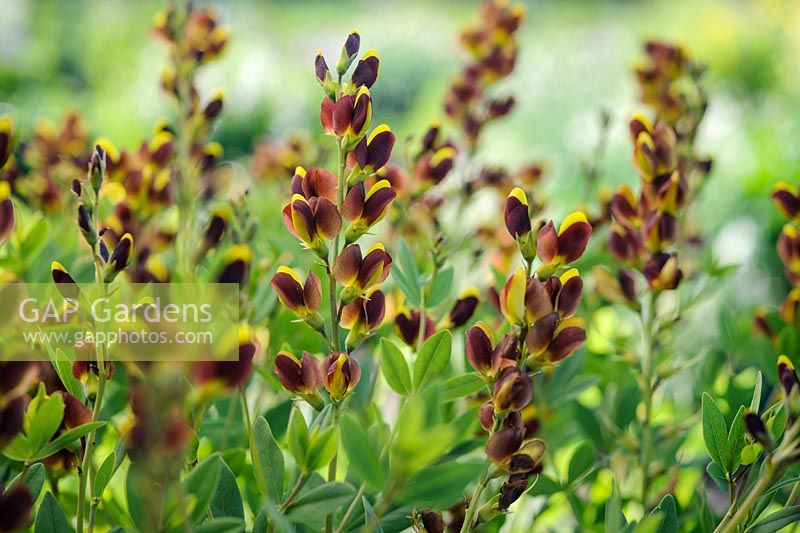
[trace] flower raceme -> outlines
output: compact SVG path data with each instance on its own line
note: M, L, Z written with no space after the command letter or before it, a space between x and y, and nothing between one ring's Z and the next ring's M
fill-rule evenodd
M337 282L344 287L340 297L342 301L346 304L363 295L372 288L384 282L389 274L392 261L390 256L385 250L382 244L378 243L374 245L368 250L366 255L362 256L360 245L356 244L351 244L344 248L342 252L336 259L333 266L333 273Z
M309 270L305 283L302 283L297 273L289 267L281 266L271 280L270 284L275 290L282 304L299 317L303 319L316 329L323 327L323 320L318 311L322 301L322 291L320 278Z

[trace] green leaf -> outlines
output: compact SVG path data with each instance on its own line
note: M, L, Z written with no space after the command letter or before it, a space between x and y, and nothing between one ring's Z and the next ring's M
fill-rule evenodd
M434 307L441 303L450 293L453 285L454 275L453 267L449 265L438 271L428 289L428 295L426 299L426 303L428 307Z
M445 380L442 384L442 401L453 401L483 390L486 386L482 378L474 373L467 373L453 376Z
M356 492L351 485L341 482L330 482L315 488L300 496L292 506L287 510L286 515L292 521L310 525L320 524L326 515L333 512L346 503L351 502Z
M724 467L729 464L729 454L727 446L727 440L728 432L724 417L714 399L707 393L703 393L702 402L702 423L703 435L706 447L713 461Z
M381 370L388 384L394 391L403 396L409 396L412 391L410 372L406 361L400 349L393 343L384 337L381 341Z
M305 472L308 472L306 458L309 446L309 440L308 427L303 415L299 408L294 408L291 414L287 430L287 443L290 454L293 456L299 468Z
M800 520L800 505L793 506L784 508L764 518L746 530L746 533L770 533L777 532L789 525L798 523Z
M616 481L613 481L611 497L607 500L605 508L605 531L610 532L614 532L621 531L627 523L627 521L622 511L621 505L621 499Z
M745 436L746 430L743 419L744 419L745 409L741 406L732 422L727 441L727 446L729 462L726 466L728 474L734 474L741 464L741 454L745 444Z
M21 482L28 487L32 500L36 501L37 500L45 481L45 469L42 463L35 463L29 468ZM12 479L7 486L10 487L16 486L20 481L20 473Z
M27 427L26 433L32 450L36 452L43 448L59 428L63 419L64 411L63 397L57 395L53 395L48 398L40 397L34 413L28 412L27 416L31 418Z
M573 484L580 481L584 476L590 472L594 464L595 456L595 450L593 444L587 440L583 440L577 447L573 453L568 465L567 478L567 484Z
M414 389L418 390L440 375L447 367L449 363L452 349L452 338L449 330L443 330L436 333L426 340L422 347L414 364L413 379Z
M116 461L116 453L112 451L103 462L96 473L93 488L92 494L97 497L101 497L106 487L112 478Z
M327 428L317 433L312 433L306 459L308 472L312 472L330 463L338 451L339 441L339 426L330 426Z
M278 501L282 500L285 467L283 454L272 434L270 426L263 416L259 416L253 425L250 446L251 456L256 479L260 491L272 501Z
M221 518L215 518L207 521L195 529L195 533L245 533L245 524L243 518L229 517L223 517Z
M20 433L15 436L13 440L2 449L2 454L15 461L25 462L33 453L29 441L25 435Z
M413 254L411 250L408 246L405 241L401 239L399 244L398 263L402 269L404 274L409 278L409 281L416 282L419 287L420 272Z
M216 518L229 517L244 519L244 514L242 498L235 476L226 463L222 461L220 467L220 475L218 484L210 503L211 514Z
M761 371L758 371L756 381L750 406L750 410L753 412L758 413L760 408L761 399L763 384L763 377Z
M461 498L466 486L475 481L486 467L485 461L456 462L452 461L432 465L425 468L413 475L402 488L398 496L398 500L411 505L445 508L453 504Z
M85 391L83 385L76 379L72 373L72 366L73 362L60 348L56 350L48 350L48 354L51 362L59 378L64 385L68 392L83 402L85 399Z
M54 495L50 492L47 492L44 497L37 513L34 526L34 533L62 533L74 531L69 523L65 514Z
M658 529L658 533L678 533L678 523L676 506L673 496L668 494L661 501L658 506L654 509L653 513L662 513L662 518Z
M417 307L420 305L419 288L414 286L403 273L398 266L391 269L391 276L397 285L403 293L411 305Z
M276 505L267 502L262 511L265 517L264 521L266 522L267 518L274 527L276 533L293 533L295 529L286 517L278 511ZM258 533L254 525L253 533ZM266 527L263 532L266 533Z
M548 496L561 491L562 487L560 483L540 473L536 478L535 482L532 485L527 491L530 496Z
M206 509L210 501L218 486L221 475L221 470L224 463L221 457L218 453L214 453L198 464L186 477L182 483L185 493L195 496L195 504L190 516L195 524L197 522L206 515Z
M372 523L374 526L373 531L376 533L383 533L383 529L380 524L378 520L375 512L373 508L365 496L361 495L362 503L364 509L364 513L365 527L369 527Z
M37 219L31 222L26 229L26 231L21 243L20 250L21 256L29 263L42 248L50 232L50 223L48 219L37 214Z
M727 480L726 475L722 468L718 463L714 462L710 462L706 467L706 471L709 475L714 480L718 487L722 491L726 491L728 488L728 484Z
M37 461L44 459L69 446L81 438L103 426L106 422L100 421L87 423L74 428L63 433L40 450L32 460Z
M346 414L340 420L342 442L350 464L350 468L360 480L366 482L377 491L383 489L386 482L386 474L381 464L379 456L362 425L352 415Z

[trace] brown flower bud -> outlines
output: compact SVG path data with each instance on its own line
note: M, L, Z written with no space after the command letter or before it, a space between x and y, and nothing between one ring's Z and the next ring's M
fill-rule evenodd
M528 405L532 397L532 383L527 373L514 366L502 369L494 386L493 397L493 402L496 413L505 413L511 411L519 411Z

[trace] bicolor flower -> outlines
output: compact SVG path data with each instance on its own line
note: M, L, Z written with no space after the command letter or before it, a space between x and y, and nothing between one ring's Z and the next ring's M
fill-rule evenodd
M305 399L315 407L321 405L321 401L317 394L323 383L322 367L320 361L308 352L304 351L300 359L288 352L282 351L277 354L275 362L275 372L280 382L288 391Z
M315 76L329 99L334 98L337 90L337 84L331 79L330 70L324 57L321 51L318 50L314 60L315 72Z
M453 146L445 145L445 146L424 154L420 156L415 165L414 170L415 176L422 182L432 182L434 185L440 183L448 174L452 170L457 152Z
M398 336L408 345L412 347L416 346L420 334L421 324L421 313L417 310L409 310L404 308L400 308L395 317L395 325ZM436 332L436 326L434 322L430 317L425 317L424 339L428 338Z
M779 356L777 365L779 377L784 396L784 398L789 398L800 395L800 381L795 370L794 366L789 358L785 355Z
M330 172L322 168L311 168L307 171L302 167L297 167L291 181L290 190L292 195L298 194L309 200L315 197L325 198L334 203L337 201L337 178Z
M125 233L117 243L112 252L106 265L105 272L105 281L110 283L117 275L117 274L126 268L130 262L133 252L133 238L130 233Z
M501 339L499 343L495 345L494 337L491 330L485 322L479 322L466 332L466 356L472 367L486 379L494 379L504 368L515 366L520 355L517 345L517 336L513 334L508 334Z
M493 405L496 413L518 412L529 404L531 400L533 392L532 383L526 372L514 366L510 366L501 370L495 383L493 391Z
M789 223L783 226L782 230L777 242L777 250L779 257L784 265L787 276L794 285L800 280L800 234L796 225Z
M783 215L792 220L800 220L800 189L796 190L791 185L784 181L780 181L775 187L771 195L772 200L776 207Z
M678 231L678 224L676 218L670 213L659 211L654 211L645 219L643 229L645 248L652 253L658 252L664 249L665 246L675 242Z
M378 243L372 246L363 257L360 246L356 244L349 244L336 259L333 266L333 273L336 279L344 288L341 294L341 298L344 303L350 303L356 298L366 293L369 289L382 283L388 277L392 261L390 256L385 250L382 244Z
M473 316L480 301L480 294L477 288L471 286L460 295L451 309L448 316L448 323L450 327L457 328L465 324Z
M531 223L527 197L524 191L520 188L516 186L509 194L505 202L504 211L504 219L506 227L508 231L514 239L520 239L526 237L531 231Z
M630 264L636 262L645 250L643 239L640 231L629 228L617 223L611 223L610 228L609 248L612 254L616 258Z
M90 246L94 246L97 241L97 234L95 229L92 225L91 215L88 208L83 204L78 205L77 220L80 231L86 241Z
M620 185L612 197L609 206L611 213L616 221L628 228L637 228L641 226L641 221L639 209L639 203L634 194L633 190L628 185Z
M13 122L9 116L2 116L0 119L0 170L4 167L10 157L12 149L13 133Z
M0 181L0 243L7 241L13 230L15 225L15 215L13 205L11 198L11 189L8 181Z
M228 226L233 216L232 210L229 204L223 204L214 208L203 232L203 252L207 251L217 246L221 241Z
M332 239L341 231L342 221L336 205L326 198L314 197L307 199L300 194L293 194L291 202L284 207L283 212L284 223L287 229L310 249L316 252L319 256L324 258L327 254L327 248L324 241Z
M418 520L421 524L422 530L426 533L444 533L445 529L445 523L441 513L435 511L430 509L423 509L416 514L415 518L415 522Z
M744 424L750 436L766 450L772 450L774 446L770 433L760 416L754 412L749 412L745 414L744 420Z
M551 276L545 283L536 278L532 278L528 280L525 292L525 319L528 324L534 324L550 314L555 313L559 320L572 316L579 306L582 296L583 282L577 269L572 268L563 273L560 277Z
M535 472L540 466L544 455L545 445L541 439L533 439L523 442L524 436L524 429L519 427L508 427L498 431L491 436L487 442L485 450L490 460L508 474L530 474Z
M224 256L224 266L217 278L217 283L233 283L242 284L247 277L252 259L252 250L247 244L237 244L228 249Z
M376 50L370 48L362 57L355 68L351 78L351 82L354 87L362 87L371 88L377 79L379 73L380 59Z
M644 181L650 183L658 176L672 172L677 164L675 153L676 136L674 130L664 122L658 122L655 126L643 115L638 113L633 116L629 124L629 128L634 147L633 162L636 169Z
M321 280L310 270L303 285L297 273L289 267L281 266L271 280L270 284L275 290L282 304L295 314L308 322L312 327L319 328L324 324L318 312L322 299Z
M232 339L238 342L238 359L231 361L220 361L210 360L193 363L191 370L192 381L203 389L208 394L214 394L224 390L228 391L237 389L245 384L252 371L254 360L259 351L259 344L249 326L241 325L232 333L237 336Z
M349 68L357 55L360 47L361 38L359 32L356 30L352 30L348 35L343 46L338 60L336 66L337 73L342 77Z
M323 380L325 388L334 402L339 403L349 395L354 390L361 378L361 372L360 367L355 359L342 352L333 352L323 360L322 366Z
M580 212L573 212L564 219L557 232L551 220L539 230L537 238L537 253L544 264L550 266L571 264L581 257L585 250L592 231L592 227L584 213Z
M524 259L529 262L533 261L536 255L536 239L531 232L531 224L528 201L526 194L521 188L515 187L509 194L506 200L504 208L504 219L507 230L516 242Z
M342 139L346 139L347 146L352 147L365 135L370 125L372 116L372 101L368 87L363 87L354 95L344 95L334 102L331 98L324 99L321 106L320 117L323 128L327 133L332 134Z
M386 306L384 293L376 288L372 288L365 296L357 298L342 309L341 327L350 330L346 340L347 347L355 347L359 342L378 328L381 324L385 316Z
M65 299L70 299L77 300L80 294L80 290L76 282L61 263L57 261L53 261L51 264L51 276L59 291Z
M526 345L530 353L527 361L530 366L539 363L552 363L560 361L575 352L586 339L586 334L583 320L579 317L574 316L560 320L556 313L551 313L540 320L530 328L526 337Z
M525 320L525 297L528 278L524 269L520 267L509 277L499 295L499 303L501 312L510 324L522 324Z
M674 253L670 254L662 252L655 255L643 266L642 272L647 281L651 291L655 293L676 289L682 278L683 274L679 267L677 255Z
M342 214L350 223L345 233L347 243L354 242L376 224L384 218L397 194L388 180L379 180L367 190L363 181L356 183L349 191L342 205Z
M351 162L356 165L365 172L375 172L385 166L389 160L396 139L394 134L386 124L382 124L374 129L368 137L363 137L354 148L351 154Z
M636 283L634 278L630 271L624 269L620 269L615 277L604 268L600 266L595 266L592 270L592 277L595 281L595 290L601 297L610 302L629 304L635 303L637 292Z
M14 486L7 489L0 482L0 532L7 533L24 530L28 526L31 521L31 517L34 501L31 495L30 490L24 483L18 483Z

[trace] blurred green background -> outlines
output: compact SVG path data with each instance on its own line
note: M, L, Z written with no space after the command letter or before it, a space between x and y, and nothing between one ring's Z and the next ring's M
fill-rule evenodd
M625 119L637 106L632 69L645 38L667 39L685 45L692 56L710 66L705 79L711 103L699 135L699 147L716 161L710 182L696 212L717 260L742 265L724 296L733 310L750 308L754 303L777 302L786 287L773 247L781 222L767 196L776 180L796 180L800 169L800 122L796 113L800 102L800 11L794 1L527 1L528 18L520 34L521 52L516 71L496 90L516 95L518 105L510 117L490 126L478 158L515 167L532 160L543 160L549 168L546 188L556 208L565 211L579 202L581 161L589 155L598 135L600 110L609 109L613 119L608 150L602 162L603 184L634 181ZM227 159L245 158L258 138L282 136L295 131L318 132L319 90L313 78L312 61L317 49L334 58L346 33L355 26L362 32L364 47L380 50L383 71L375 91L376 120L388 122L399 135L418 134L430 121L442 118L442 95L463 60L457 41L458 29L473 17L476 1L236 1L214 2L233 37L226 54L201 73L201 90L225 89L226 107L216 138L224 144ZM17 114L24 134L40 120L59 121L67 112L79 109L92 136L106 136L127 148L151 133L155 119L170 112L169 103L159 94L158 79L165 53L148 33L159 1L87 0L3 0L0 4L0 110Z

